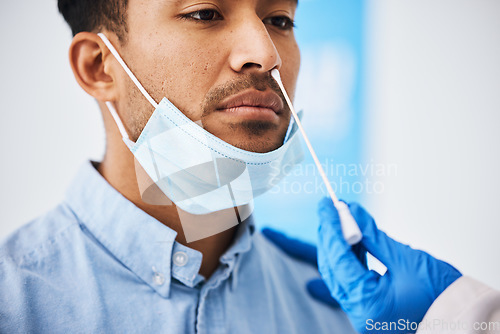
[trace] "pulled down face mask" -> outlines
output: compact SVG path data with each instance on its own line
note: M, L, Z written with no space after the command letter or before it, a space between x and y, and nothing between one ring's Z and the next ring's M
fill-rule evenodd
M147 175L136 173L143 201L150 204L165 205L173 203L186 212L195 215L206 215L222 210L252 204L254 197L263 194L277 184L295 164L302 160L303 153L296 128L291 122L283 145L277 149L266 153L257 153L241 149L231 145L210 133L188 118L165 97L158 105L132 73L113 46L102 33L100 37L140 91L153 106L155 110L135 143L131 141L118 115L110 102L105 102L119 129L124 141L136 159L136 166L144 170Z

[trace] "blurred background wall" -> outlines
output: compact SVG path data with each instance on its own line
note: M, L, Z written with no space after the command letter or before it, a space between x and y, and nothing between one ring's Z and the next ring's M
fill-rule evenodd
M500 177L499 173L500 153L500 27L500 0L421 0L417 1L379 0L367 2L367 86L365 105L366 126L364 156L365 161L373 160L398 165L397 176L390 175L380 178L385 187L383 194L365 194L363 202L379 223L390 235L452 263L464 273L480 279L500 289L500 213Z
M299 79L296 106L304 110L304 124L340 198L361 202L375 218L379 226L395 238L450 262L463 272L500 289L500 220L499 216L500 184L499 166L500 158L500 19L500 2L496 0L301 0L297 16L297 37L302 48L302 67ZM63 197L65 190L80 164L87 159L101 160L104 149L104 132L97 104L80 89L73 77L66 56L72 35L57 11L56 1L25 0L21 2L0 2L0 111L0 144L2 154L0 170L0 238L56 205ZM271 226L314 243L317 229L316 203L324 194L324 189L306 151L306 159L286 180L256 202L256 215L259 226Z

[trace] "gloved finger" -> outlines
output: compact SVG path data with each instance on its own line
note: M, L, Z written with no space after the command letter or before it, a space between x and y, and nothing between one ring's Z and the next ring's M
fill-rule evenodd
M404 253L409 246L402 244L391 238L385 233L377 228L375 221L367 211L357 203L349 203L349 208L353 217L357 223L363 235L362 241L361 242L366 249L370 253L384 264L389 270L400 267L404 261L406 261Z
M352 251L360 262L365 268L368 268L367 261L367 250L364 245L361 242L351 246Z
M339 291L346 291L365 277L368 271L360 262L352 251L350 246L346 242L343 236L338 213L330 198L325 198L320 202L319 209L320 224L318 232L318 260L320 272L337 299Z
M349 305L362 304L379 290L378 281L381 276L377 273L364 267L357 259L353 253L349 252L331 261L331 257L318 246L318 256L319 270L321 275L332 295L343 307L348 308Z
M309 263L315 266L317 265L317 250L315 246L301 241L296 239L289 238L284 234L275 230L269 228L265 228L261 231L263 235L286 253L291 256L295 258Z
M315 279L308 281L306 286L308 291L313 298L330 306L336 308L340 307L339 303L333 298L330 291L325 283L322 279Z

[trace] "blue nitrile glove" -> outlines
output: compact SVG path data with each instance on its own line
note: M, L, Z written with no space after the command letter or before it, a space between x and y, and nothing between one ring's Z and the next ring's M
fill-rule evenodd
M390 238L383 232L378 230L371 216L357 204L348 205L363 234L363 239L359 244L349 247L343 239L337 212L330 199L323 199L320 204L320 243L319 248L321 272L332 292L328 289L323 280L315 279L308 282L307 289L313 297L337 308L338 304L332 295L337 298L357 330L363 333L388 333L392 331L376 331L374 325L385 323L403 321L405 328L400 328L400 333L411 333L416 325L410 322L419 322L437 296L461 275L456 269L444 262L436 259L426 253L401 244ZM270 229L265 229L261 232L275 244L290 255L298 259L314 264L317 260L314 254L314 246L288 237L281 233ZM382 277L376 273L366 269L366 253L367 249L388 267L387 273Z
M330 198L324 198L319 205L320 224L319 228L318 263L320 272L333 297L337 300L357 330L362 333L415 333L416 327L436 298L452 283L462 275L457 270L447 263L439 260L422 251L413 249L392 239L378 229L372 217L360 206L354 203L348 206L364 237L357 247L365 248L356 254L343 238L338 214ZM382 262L387 268L386 274L381 276L364 265L366 250ZM394 322L399 326L393 331L377 331L375 325Z

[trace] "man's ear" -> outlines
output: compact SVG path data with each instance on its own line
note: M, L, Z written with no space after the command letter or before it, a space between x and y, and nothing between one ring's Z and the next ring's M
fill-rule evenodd
M116 84L116 78L113 72L113 67L111 63L107 64L106 59L109 63L109 51L98 35L88 32L81 32L74 36L69 52L70 63L75 77L80 86L89 94L100 101L114 101L118 95L118 88Z

